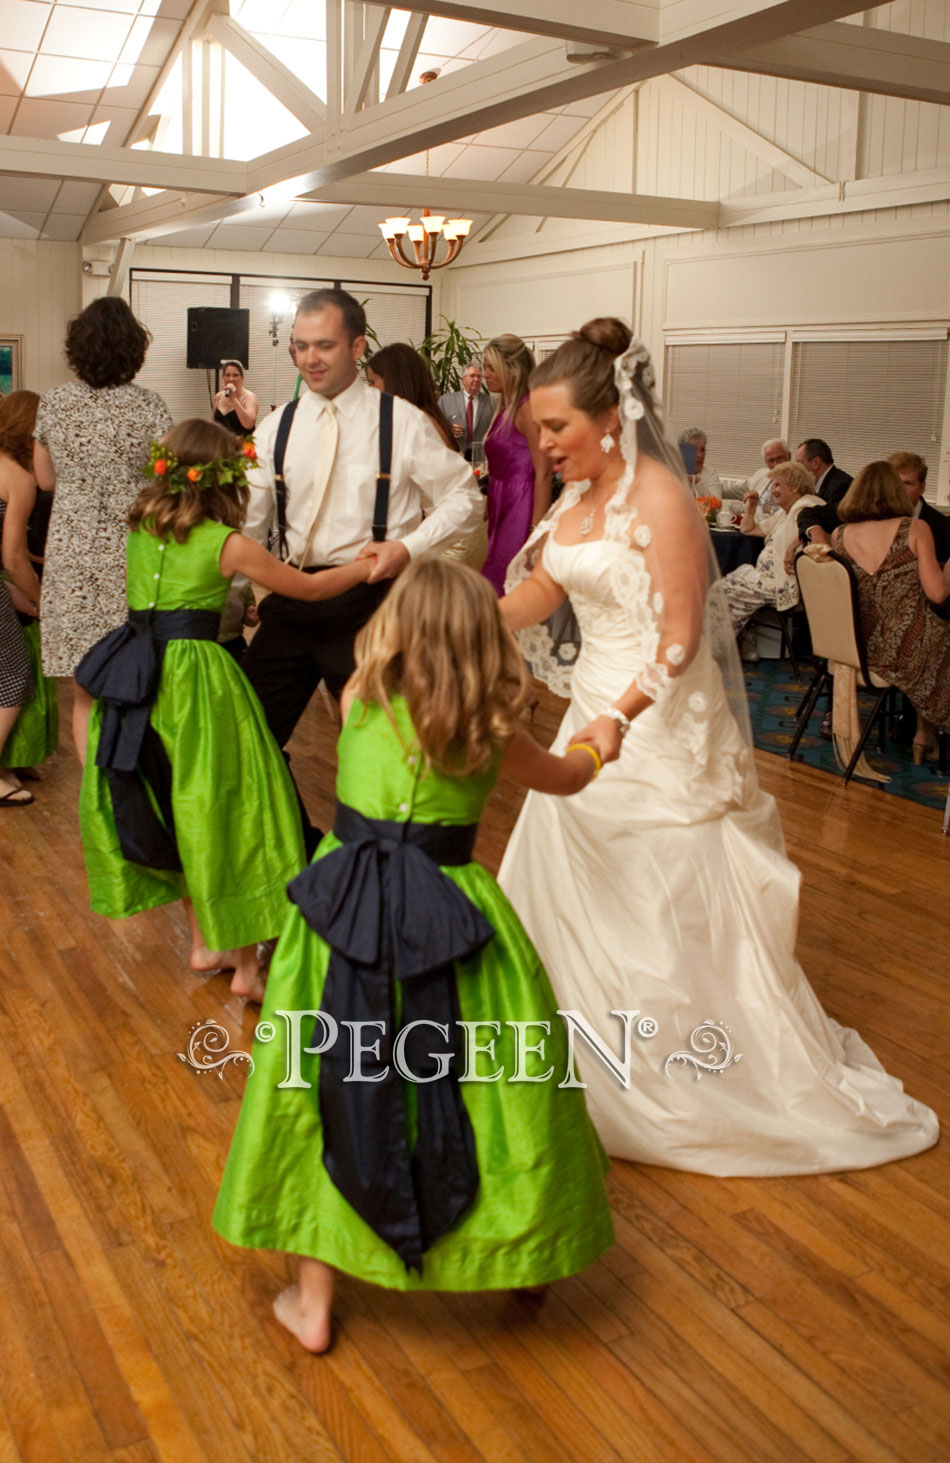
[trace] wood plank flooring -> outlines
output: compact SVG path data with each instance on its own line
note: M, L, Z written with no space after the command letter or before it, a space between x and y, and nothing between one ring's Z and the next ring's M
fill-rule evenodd
M157 1463L357 1460L361 1463L549 1463L669 1460L766 1463L937 1463L950 1455L950 1146L875 1171L783 1180L726 1180L616 1163L608 1179L619 1241L598 1266L553 1288L540 1306L505 1295L404 1297L342 1280L337 1344L325 1359L308 1358L270 1317L270 1301L288 1273L284 1258L232 1250L213 1234L209 1218L244 1085L240 1069L198 1075L181 1060L192 1026L211 1017L225 1027L232 1049L250 1049L256 1011L231 997L225 977L196 978L188 971L185 922L175 906L114 924L90 914L76 828L77 764L65 746L50 765L33 810L2 815L0 843L0 1463ZM781 805L790 855L804 872L799 954L828 1012L861 1028L891 1072L945 1116L950 1112L947 943L950 848L934 811L759 754L760 779ZM293 746L306 798L318 822L330 819L336 732L317 697ZM500 784L484 821L477 854L495 870L521 800L516 788ZM559 706L543 695L536 731L542 741L553 733Z

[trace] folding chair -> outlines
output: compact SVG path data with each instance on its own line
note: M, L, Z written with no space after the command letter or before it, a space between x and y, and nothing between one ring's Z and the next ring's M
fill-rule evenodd
M858 688L875 693L874 704L843 777L845 784L849 781L861 755L872 727L892 687L891 683L874 674L868 666L860 624L860 611L856 579L849 565L832 551L820 560L799 554L796 567L801 602L808 622L814 653L820 664L799 710L799 721L787 756L793 757L824 687L832 681L837 666L851 667L856 671Z

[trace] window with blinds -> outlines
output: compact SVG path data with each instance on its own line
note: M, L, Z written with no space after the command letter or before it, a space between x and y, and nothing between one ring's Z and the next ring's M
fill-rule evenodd
M810 436L823 438L831 447L836 463L853 474L868 462L901 450L921 454L934 470L939 460L948 362L948 339L944 339L909 338L819 340L797 341L793 344L790 422L790 437L793 445ZM936 471L931 471L930 486L936 488Z
M769 437L781 435L784 342L778 339L766 341L668 342L665 352L665 418L671 437L677 440L681 431L700 426L708 435L707 464L724 477L746 477L761 465L761 446Z
M426 335L426 311L427 293L411 286L401 287L351 285L350 292L364 305L368 323L378 338L380 347L400 341L420 344ZM374 348L371 340L370 351Z
M132 311L153 336L143 368L136 383L155 391L162 397L174 421L190 417L209 417L211 412L205 371L187 369L187 310L195 306L229 307L230 301L230 276L157 271L133 273L130 284Z

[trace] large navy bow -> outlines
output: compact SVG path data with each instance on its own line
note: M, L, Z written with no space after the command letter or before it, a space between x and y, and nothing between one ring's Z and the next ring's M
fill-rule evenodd
M76 681L92 696L102 702L103 713L95 765L106 770L119 844L126 859L151 868L180 871L171 802L171 770L164 748L150 723L151 708L158 689L166 643L175 639L216 639L220 618L217 612L181 609L169 611L130 611L126 622L97 642L76 667Z
M461 1217L475 1199L479 1180L473 1132L458 1084L459 1014L454 962L475 954L494 936L493 926L438 866L469 863L477 827L452 827L365 819L353 809L341 805L334 827L343 845L313 863L292 881L287 890L311 927L332 946L321 1010L338 1024L369 1022L372 1045L363 1044L361 1080L352 1080L349 1044L339 1039L320 1055L319 1096L324 1147L323 1160L333 1183L368 1225L411 1267L421 1272L423 1253ZM403 1038L405 1065L415 1079L415 1142L411 1149L405 1083L393 1061L397 1019L403 1032L414 1022L426 1023Z

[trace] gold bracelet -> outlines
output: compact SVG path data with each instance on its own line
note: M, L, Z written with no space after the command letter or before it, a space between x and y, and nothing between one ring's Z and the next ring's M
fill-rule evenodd
M569 745L567 749L568 753L575 750L580 750L589 753L594 760L595 764L594 778L598 777L603 765L602 760L594 747L587 743L577 743Z

